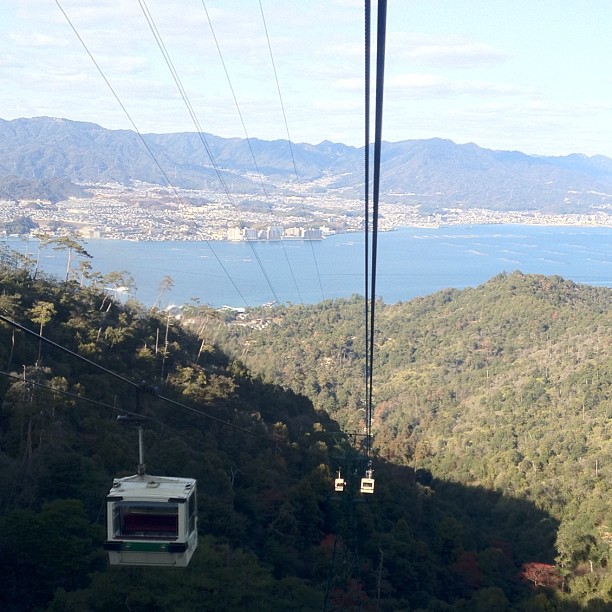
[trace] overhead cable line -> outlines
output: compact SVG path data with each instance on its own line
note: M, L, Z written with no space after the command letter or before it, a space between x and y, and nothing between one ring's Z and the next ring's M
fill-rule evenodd
M197 133L208 155L214 170L226 196L231 205L235 208L239 215L239 211L234 201L212 151L207 141L197 116L168 51L165 45L153 18L144 0L138 0L142 11L164 59L179 90L179 92L191 117ZM256 260L267 284L276 302L280 301L272 285L271 281L252 242L247 241Z
M335 558L338 538L336 534L323 607L324 611L328 609L328 604L334 582L347 582L359 569L359 535L356 510L357 491L363 494L373 494L375 484L372 466L372 404L374 336L375 326L375 306L379 188L380 184L380 152L382 125L382 96L384 81L384 61L386 0L378 0L378 22L375 127L374 157L373 166L374 180L372 188L372 246L370 251L369 233L370 228L370 112L371 0L365 0L364 14L365 22L364 42L365 52L365 114L364 185L365 277L364 315L365 339L365 366L364 371L365 393L365 436L359 452L354 451L358 447L360 434L347 432L347 446L334 482L334 491L343 495L334 498L342 503L343 520L340 526L345 548L338 556L341 560ZM366 462L365 474L357 489L355 477L358 466Z
M109 369L63 346L8 318L0 314L0 321L12 326L53 347L63 352L88 364L136 389L141 393L144 389L142 383L138 383L125 377L120 374ZM233 429L276 444L282 443L282 441L235 424L200 410L154 392L153 396L160 400L168 403ZM20 376L19 380L24 380Z
M144 146L152 158L164 179L173 191L180 202L183 202L183 200L156 157L144 138L127 109L121 100L100 66L96 60L58 0L55 0L56 4L64 16L67 22L86 52L123 111ZM249 306L248 302L238 287L209 241L205 241L219 265L246 306Z
M255 169L256 169L264 195L268 201L268 209L273 213L272 206L270 202L270 198L263 179L263 174L258 165L251 141L238 101L217 37L207 8L204 0L201 0L202 6L206 16L210 29L228 84L245 136ZM303 304L302 295L294 271L292 267L283 241L281 241L282 249L295 287L301 303Z
M26 378L22 375L13 374L5 371L0 371L0 375L4 376L17 382L21 382L42 389L51 393L60 395L78 402L86 403L107 409L114 412L118 412L129 418L137 419L153 423L179 437L195 445L201 445L203 440L185 434L185 432L169 426L160 419L149 415L145 415L97 400L85 396L48 386L34 380ZM247 429L221 420L221 424L227 425L244 433L258 437L262 435ZM284 442L265 437L266 440L282 446ZM210 415L200 411L196 414L209 419Z
M265 16L261 0L259 0L259 5L265 34L278 93L286 133L292 162L296 180L299 182L299 178L292 143L282 95L275 62ZM316 273L321 294L323 299L325 298L320 275L318 264L313 245L312 240L309 240L310 246ZM306 217L306 213L302 202L302 209Z
M58 0L55 0L56 4L64 16L66 20L101 76L123 111L138 136L157 166L162 175L169 185L171 185L170 180L138 128L127 109L91 52L87 46Z
M107 403L63 390L48 386L31 379L26 378L25 375L20 375L9 373L11 372L0 371L0 374L10 379L23 382L30 385L46 390L52 393L58 394L68 398L92 404L101 407L111 409L117 412L121 412L125 414L132 415L136 414Z
M373 404L373 363L375 340L375 318L378 234L379 204L380 181L382 138L382 128L384 89L384 77L386 34L386 14L387 4L386 0L379 0L377 16L376 67L375 118L372 200L372 238L369 303L370 307L369 342L369 362L367 368L366 428L367 432L366 445L367 457L371 458L371 435Z
M370 190L370 122L371 54L371 0L365 0L364 7L364 78L365 82L364 87L364 214L364 344L365 365L364 370L365 405L367 406L369 383L369 309L370 289L369 272L370 268L369 237L370 200L369 196Z
M261 0L259 0L259 5L269 53L278 94L286 133L288 141L291 159L293 164L294 173L297 181L299 180L295 158L291 139L281 90L273 54L264 11Z
M140 386L131 380L113 371L108 369L101 365L92 361L89 359L39 334L19 323L10 319L5 316L0 314L0 321L8 324L15 328L20 330L57 349L90 365L129 385L137 387Z

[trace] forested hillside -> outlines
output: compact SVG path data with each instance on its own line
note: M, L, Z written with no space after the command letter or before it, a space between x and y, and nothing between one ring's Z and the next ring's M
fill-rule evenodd
M612 525L609 497L612 468L612 443L610 434L612 363L612 290L579 285L556 277L529 276L518 273L498 276L477 289L449 290L396 305L377 304L374 380L375 409L374 416L375 446L385 460L458 483L477 490L495 491L511 498L529 500L557 522L554 555L558 584L582 601L599 596L612 605L612 577L608 573ZM358 430L363 398L363 301L357 298L348 301L326 302L313 306L294 306L253 313L214 333L225 333L224 345L268 381L282 384L311 398L317 408L323 409L349 429Z
M611 468L606 418L609 410L609 291L578 286L553 278L506 276L475 290L451 291L395 306L378 305L376 366L376 492L366 497L354 492L363 464L335 420L349 430L359 428L362 377L362 305L359 299L251 312L239 320L199 307L187 314L195 335L165 313L121 304L96 287L36 278L5 253L0 271L0 463L3 473L0 489L0 609L10 610L98 611L215 610L605 610L610 601L607 494ZM186 570L108 567L104 551L104 499L114 476L133 473L137 462L136 433L115 420L127 410L145 417L145 458L148 473L197 478L200 544ZM333 478L339 466L350 484L344 494L333 493Z

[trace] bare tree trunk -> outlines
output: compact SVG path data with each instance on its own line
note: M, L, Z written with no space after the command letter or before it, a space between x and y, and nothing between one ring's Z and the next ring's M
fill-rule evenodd
M27 432L26 443L24 451L23 464L29 463L32 452L32 422L31 417L28 422L28 427Z
M71 263L72 249L68 249L68 257L67 264L65 281L68 281L70 271Z
M15 342L15 328L13 328L12 335L11 348L8 362L7 369L9 372L12 364L12 360L14 352Z

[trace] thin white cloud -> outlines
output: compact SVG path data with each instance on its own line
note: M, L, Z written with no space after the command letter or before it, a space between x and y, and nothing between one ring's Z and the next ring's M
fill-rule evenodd
M363 101L356 98L351 99L349 98L341 98L343 99L331 100L323 100L319 101L315 100L313 107L317 110L327 112L327 111L334 112L344 112L349 111L357 113L363 111Z
M385 81L390 97L404 96L424 98L443 98L460 95L464 96L493 97L524 96L530 94L529 90L511 85L479 80L453 79L430 73L405 73L391 77Z
M487 43L478 41L455 37L442 38L438 37L428 37L406 33L399 33L391 36L389 45L394 50L400 60L432 67L447 68L461 68L490 67L501 63L507 59L508 54Z
M364 82L363 78L345 78L341 79L337 79L335 82L336 89L353 92L359 91L363 91L364 87Z
M37 32L12 32L9 34L10 42L18 46L30 48L33 47L42 47L46 48L53 47L66 47L67 45L65 38Z
M387 29L384 137L389 140L437 136L502 148L525 149L523 143L535 142L543 150L547 141L561 150L564 137L579 151L581 140L601 143L612 122L610 78L593 59L609 56L609 44L603 8L584 14L598 38L589 35L588 45L567 44L569 37L555 36L537 8L516 10L509 0L503 20L497 10L471 15L460 2L446 2L443 15L430 0L402 0L391 4ZM303 2L262 0L279 83L293 137L309 143L329 139L359 144L363 110L363 0L310 0ZM14 0L0 4L0 117L48 115L95 122L109 128L130 128L129 122L53 0ZM192 131L194 126L136 0L58 0L141 131ZM146 0L148 6L204 130L221 135L243 136L242 130L201 0ZM253 137L285 138L282 114L258 0L205 0L249 134ZM558 6L559 19L569 14L563 5ZM527 24L534 36L521 38ZM610 151L607 143L600 152Z
M396 76L391 79L387 79L386 84L393 87L422 90L450 90L454 89L452 81L432 74L418 73L408 73Z
M464 68L478 66L488 66L496 64L505 59L505 56L490 46L482 43L460 43L462 44L418 46L407 52L406 56L411 59L415 59L425 64L452 67L459 67Z

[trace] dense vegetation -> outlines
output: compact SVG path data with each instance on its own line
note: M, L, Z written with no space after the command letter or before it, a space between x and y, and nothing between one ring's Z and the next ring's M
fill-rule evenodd
M194 334L164 313L121 304L94 287L36 278L6 257L0 271L0 315L42 335L43 340L7 322L0 322L0 464L4 476L0 484L0 608L10 610L351 610L605 610L611 601L606 496L610 457L606 418L610 408L609 291L577 286L557 279L511 275L474 290L445 292L404 304L380 306L376 360L376 495L333 494L333 473L340 466L351 483L364 467L333 418L350 430L358 427L362 378L361 306L359 299L252 312L239 321L202 308L188 313ZM148 418L145 439L148 472L198 478L200 544L187 570L108 568L103 551L104 498L113 476L132 473L137 459L135 433L115 421L121 410L136 411Z
M612 363L610 351L612 323L612 291L580 285L559 278L516 274L500 275L477 289L449 290L406 303L391 305L378 304L374 375L376 407L374 417L376 448L391 463L429 471L434 477L530 501L557 523L555 539L556 584L582 601L597 597L612 603L612 580L608 568L612 514L607 503L612 464L610 431ZM356 299L256 312L214 332L224 334L223 345L271 383L283 384L303 394L349 429L358 429L363 397L363 300Z

